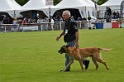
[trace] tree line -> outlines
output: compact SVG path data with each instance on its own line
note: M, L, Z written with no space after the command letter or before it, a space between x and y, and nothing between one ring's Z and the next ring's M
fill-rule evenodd
M22 6L30 0L14 0ZM108 0L98 0L97 4L100 5L106 2ZM55 2L53 4L55 5L59 3L59 2L63 0L52 0ZM91 0L94 2L95 2L95 0Z

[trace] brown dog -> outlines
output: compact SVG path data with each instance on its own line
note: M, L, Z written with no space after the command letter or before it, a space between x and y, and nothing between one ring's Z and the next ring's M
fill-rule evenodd
M84 70L82 61L83 59L88 57L92 57L92 59L96 67L96 71L98 69L98 65L97 62L99 62L105 65L106 69L109 70L107 65L106 62L105 62L101 59L101 55L100 50L109 51L112 49L102 48L93 47L87 48L76 48L71 46L65 45L63 46L62 46L58 52L61 54L63 53L67 53L68 54L70 58L70 62L68 64L64 69L63 71L64 73L66 69L73 63L74 59L79 61L80 65L82 69L82 72Z

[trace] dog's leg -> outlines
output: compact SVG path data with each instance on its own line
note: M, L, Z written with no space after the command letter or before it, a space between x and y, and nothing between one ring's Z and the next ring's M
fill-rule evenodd
M74 59L70 59L69 63L67 65L62 72L65 72L69 66L73 63Z
M103 61L101 57L101 53L99 52L98 52L93 55L93 56L95 60L105 65L106 69L109 70L107 65L106 62Z
M107 65L106 62L102 61L102 59L100 58L98 59L97 60L97 61L105 65L106 69L109 70Z
M82 60L78 60L80 64L82 71L84 71L83 63Z
M109 70L107 65L106 62L103 61L100 55L101 55L100 53L99 56L93 58L95 59L95 60L105 65L106 69Z
M96 67L96 71L98 69L98 65L95 59L92 57L92 60Z

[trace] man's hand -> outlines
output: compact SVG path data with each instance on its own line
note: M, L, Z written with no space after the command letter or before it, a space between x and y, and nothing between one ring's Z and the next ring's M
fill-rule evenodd
M56 41L57 41L62 37L60 36L64 35L64 30L60 35L56 37Z
M58 41L60 37L61 36L57 36L56 39L56 41Z
M75 47L78 48L79 46L78 42L75 42Z

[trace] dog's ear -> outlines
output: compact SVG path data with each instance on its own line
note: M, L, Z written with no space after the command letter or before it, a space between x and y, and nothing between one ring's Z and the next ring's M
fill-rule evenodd
M70 46L68 45L64 46L67 48Z

